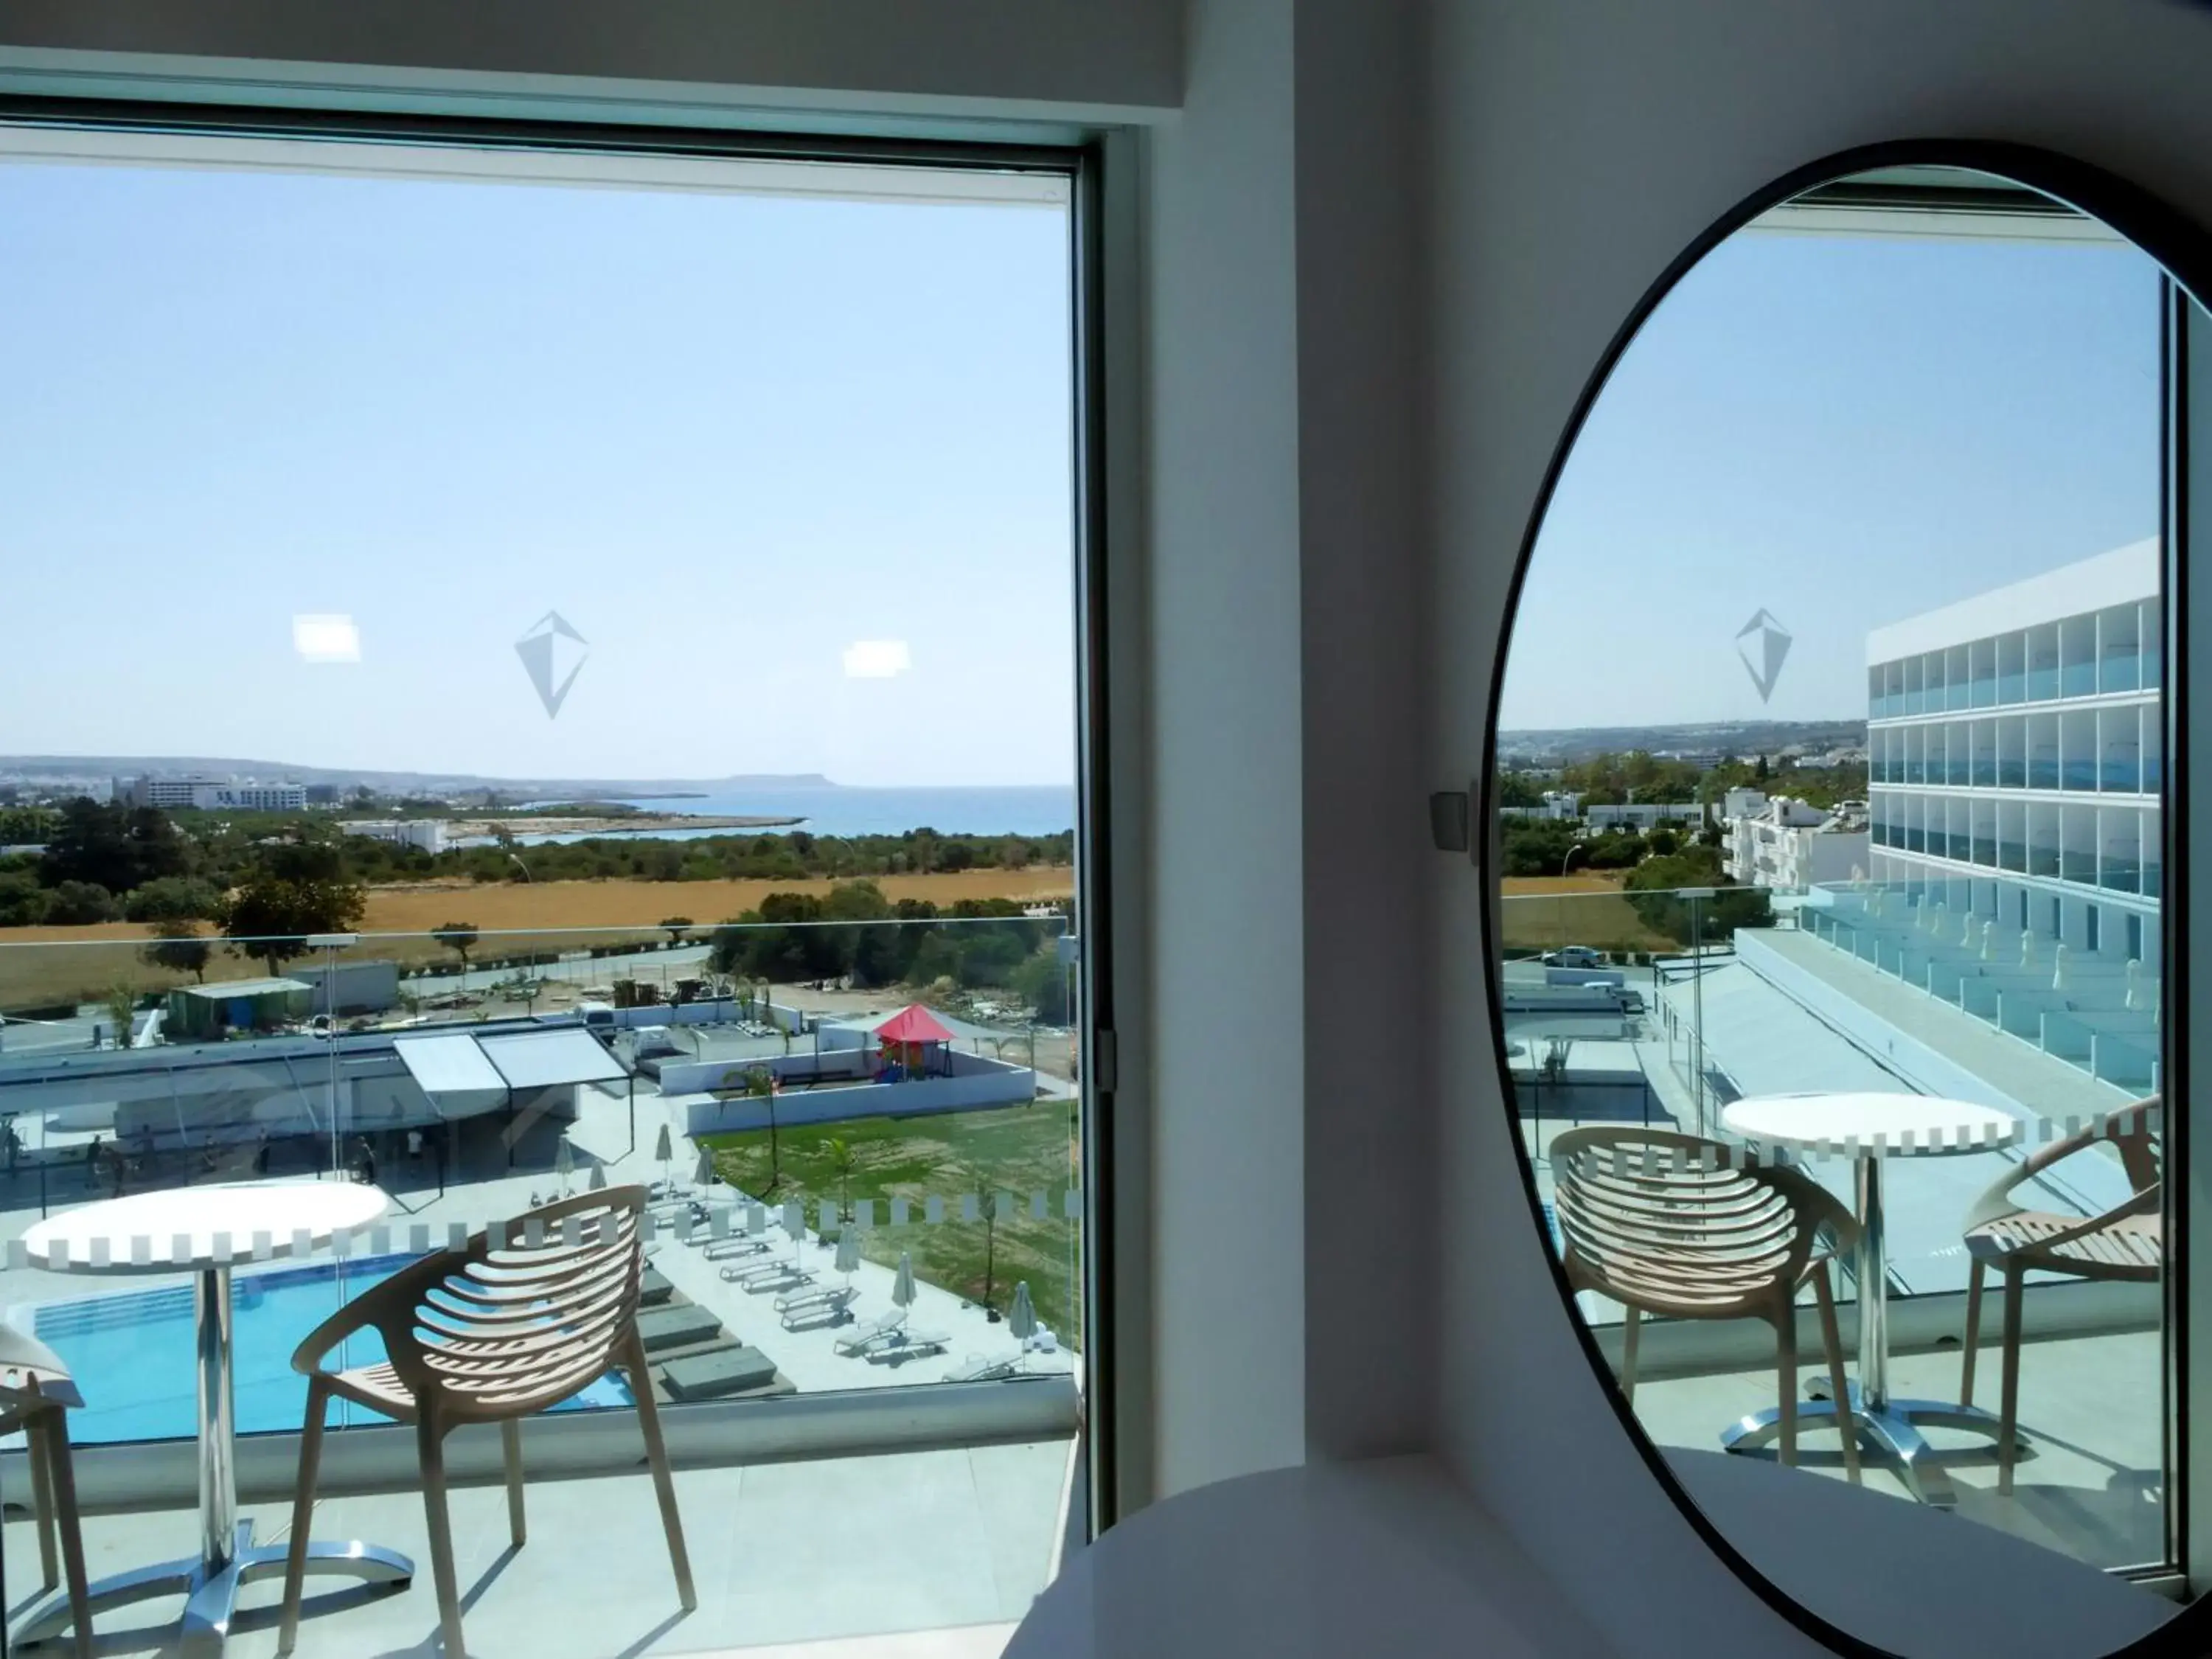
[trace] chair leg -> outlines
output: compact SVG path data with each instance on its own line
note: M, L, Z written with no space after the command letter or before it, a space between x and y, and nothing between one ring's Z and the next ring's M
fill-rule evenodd
M2001 1397L1998 1446L1999 1470L1997 1489L2000 1495L2010 1495L2013 1489L2013 1472L2017 1449L2018 1371L2020 1358L2024 1271L2015 1261L2004 1263L2001 1371Z
M518 1549L526 1543L526 1531L520 1419L510 1419L501 1421L501 1427L512 1545Z
M1861 1481L1855 1414L1849 1396L1830 1272L1825 1261L1816 1270L1814 1281L1833 1402L1847 1476L1854 1485Z
M629 1373L641 1429L643 1436L682 1606L687 1613L696 1609L696 1595L652 1387L652 1380L641 1334L633 1322L626 1346L625 1365Z
M1797 1462L1797 1433L1798 1425L1796 1330L1794 1304L1785 1301L1777 1319L1779 1433L1779 1456L1783 1466L1794 1468Z
M26 1419L27 1462L31 1482L34 1525L39 1540L41 1571L40 1589L51 1589L59 1580L55 1531L54 1503L48 1459L41 1454L36 1412Z
M277 1651L290 1654L295 1644L300 1618L301 1596L329 1394L321 1377L310 1377L289 1535Z
M465 1659L465 1647L442 1451L442 1434L434 1414L426 1411L416 1421L418 1451L433 1571L446 1659Z
M77 1659L92 1659L94 1635L88 1605L88 1588L65 1412L58 1408L42 1413L45 1457L50 1464L53 1517L59 1537ZM27 1447L34 1461L39 1455L36 1446Z
M1983 1291L1986 1263L1978 1255L1971 1261L1968 1285L1960 1401L1962 1407L1971 1407L1973 1401Z
M1626 1305L1620 1382L1626 1401L1633 1407L1640 1330L1640 1310L1633 1305Z

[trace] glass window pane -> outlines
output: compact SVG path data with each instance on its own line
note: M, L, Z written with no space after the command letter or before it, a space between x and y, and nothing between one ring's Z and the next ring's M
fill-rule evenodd
M1997 803L1989 799L1976 799L1972 803L1972 861L1980 866L1991 866L1996 863L1996 834Z
M2094 791L2099 787L2099 726L2096 711L2085 709L2066 712L2060 723L2062 787L2069 790Z
M2028 872L2031 876L2055 878L2060 876L2060 807L2054 803L2032 802L2027 807Z
M2098 811L2101 844L2099 884L2109 890L2135 893L2141 885L2141 826L2143 815L2135 809L2105 807Z
M1996 700L1996 641L1991 637L1973 641L1970 648L1970 706L1978 708L1992 707Z
M1917 655L1904 659L1904 696L1902 713L1910 715L1921 714L1924 709L1923 691L1925 681L1925 658Z
M2060 669L2059 630L2056 622L2030 628L2027 636L2027 699L2032 702L2051 701L2060 695Z
M2070 697L2094 695L2098 689L2098 667L2095 614L2092 613L2065 618L2060 625L2062 668L2061 695Z
M2069 805L2062 808L2062 878L2090 885L2097 881L2098 825L2096 807Z
M2026 807L2019 802L2003 801L1999 804L1997 821L2000 867L2007 871L2024 872L2027 867L2026 837Z
M2134 706L2101 709L2097 715L2100 754L2099 787L2108 792L2136 793L2142 788L2142 750L2140 732L2145 711L2139 707Z
M1962 710L1969 707L1969 650L1966 644L1949 647L1945 654L1945 707L1947 710Z
M1999 718L1998 783L2001 787L2021 788L2027 786L2027 716L2012 715Z
M2100 613L2098 619L2098 644L2100 657L2099 690L2107 693L2137 690L2142 682L2141 647L2138 605L2130 604L2110 607Z
M2027 787L2053 790L2060 788L2059 720L2057 714L2040 714L2027 717Z
M2014 704L2024 701L2026 696L2026 635L2022 633L2009 633L2000 636L1996 640L1998 660L1997 680L1998 701L2000 704Z
M1997 783L1997 721L1992 718L1973 721L1972 729L1970 786L1977 787L1995 787Z
M2138 607L2139 629L2141 643L2141 684L2145 690L2162 686L2162 603L2156 600L2145 600Z

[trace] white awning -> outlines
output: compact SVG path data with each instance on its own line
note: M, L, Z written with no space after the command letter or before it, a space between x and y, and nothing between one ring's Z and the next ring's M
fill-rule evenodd
M507 1099L508 1084L471 1035L453 1034L398 1039L393 1045L403 1063L425 1094L441 1107L487 1107Z
M624 1079L629 1074L590 1032L576 1026L473 1039L507 1086L520 1090Z

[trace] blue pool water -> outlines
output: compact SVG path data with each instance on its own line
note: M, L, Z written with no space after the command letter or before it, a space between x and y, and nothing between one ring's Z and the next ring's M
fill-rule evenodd
M35 1333L67 1362L86 1400L85 1408L70 1414L71 1439L81 1443L191 1437L198 1424L191 1289L180 1285L160 1290L42 1304L36 1310ZM289 1364L298 1344L342 1304L388 1277L414 1258L398 1255L352 1260L343 1266L326 1262L235 1277L234 1284L234 1379L236 1426L240 1432L298 1431L304 1419L307 1383ZM555 1409L630 1405L630 1390L609 1376ZM355 1367L383 1358L381 1339L368 1332L353 1339L327 1363ZM329 1425L389 1420L348 1402L332 1401Z

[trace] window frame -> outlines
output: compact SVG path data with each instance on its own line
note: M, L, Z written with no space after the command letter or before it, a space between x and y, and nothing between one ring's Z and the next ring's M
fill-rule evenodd
M1112 830L1119 733L1113 718L1115 666L1132 668L1113 614L1134 611L1115 575L1109 500L1127 513L1128 461L1108 469L1109 350L1120 358L1127 318L1108 325L1107 222L1110 199L1126 192L1131 164L1107 165L1111 143L1094 131L1054 129L1048 138L935 137L875 131L860 118L825 119L816 131L696 125L697 106L671 106L668 121L505 118L373 108L246 103L0 94L0 131L24 127L183 139L252 139L470 148L491 153L866 165L980 173L1021 172L1061 176L1068 184L1071 537L1075 716L1079 1067L1082 1212L1078 1237L1083 1314L1079 1440L1081 1485L1065 1521L1087 1540L1118 1519L1130 1481L1115 1382L1131 1369L1116 1344L1117 1270L1131 1255L1118 1242L1116 1218L1141 1214L1145 1182L1116 1182L1118 1066L1113 937L1120 899ZM738 1402L703 1402L663 1410L672 1443L684 1437L684 1425L732 1421ZM297 1435L266 1435L253 1439L296 1459ZM901 1390L866 1390L896 1410ZM862 1431L853 1450L884 1441Z

